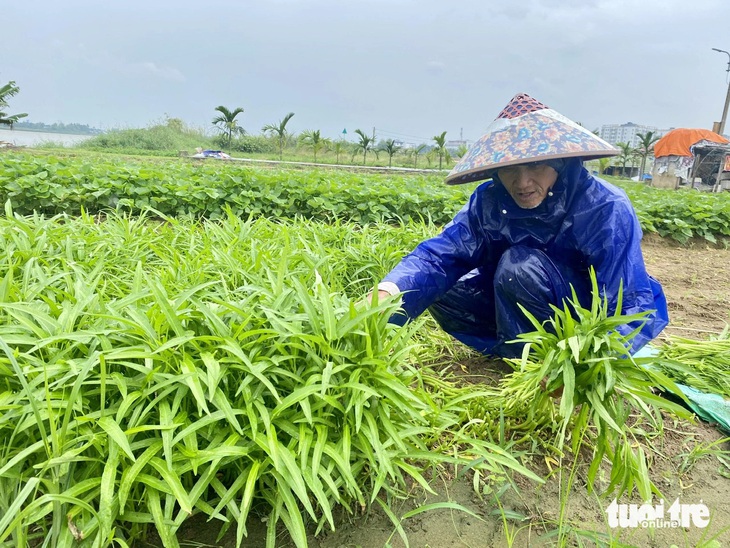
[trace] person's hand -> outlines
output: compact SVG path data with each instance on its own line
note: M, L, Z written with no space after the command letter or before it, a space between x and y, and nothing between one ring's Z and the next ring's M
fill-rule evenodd
M382 290L378 290L378 300L379 302L386 298L390 296L390 294L386 291ZM373 293L372 291L367 294L366 299L368 303L368 304L372 304L372 299Z

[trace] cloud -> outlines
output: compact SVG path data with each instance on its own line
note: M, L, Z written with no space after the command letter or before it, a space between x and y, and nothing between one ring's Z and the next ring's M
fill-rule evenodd
M3 14L7 20L32 21L33 25L9 26L0 36L0 49L14 52L0 66L0 76L20 82L23 91L14 104L43 121L78 121L96 124L137 124L168 111L192 124L209 124L215 104L246 107L245 124L254 129L279 119L287 112L296 111L292 127L321 129L323 134L340 135L342 127L387 128L403 134L429 136L448 129L450 137L463 129L465 138L476 138L515 92L524 91L591 128L607 123L635 122L660 127L678 126L709 127L721 112L727 89L726 57L710 50L714 47L730 49L707 23L730 19L729 0L693 0L689 11L685 0L524 0L518 3L469 0L449 4L438 0L273 0L266 2L215 0L204 5L205 15L222 14L214 24L201 24L201 4L187 0L100 2L10 2Z

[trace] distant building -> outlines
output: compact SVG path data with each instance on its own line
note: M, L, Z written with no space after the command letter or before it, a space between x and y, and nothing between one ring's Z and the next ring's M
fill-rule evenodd
M644 134L649 131L654 132L655 136L661 137L670 130L668 129L659 129L656 127L636 124L631 122L623 124L613 124L603 125L598 133L600 137L611 144L615 145L620 142L627 143L636 148L640 142L638 134Z
M473 141L461 139L456 140L450 140L445 142L445 148L452 154L459 150L460 147L464 146L468 149L473 143Z
M404 142L403 140L395 139L394 140L394 145L398 147L402 150L407 150L413 148L415 147L412 143Z

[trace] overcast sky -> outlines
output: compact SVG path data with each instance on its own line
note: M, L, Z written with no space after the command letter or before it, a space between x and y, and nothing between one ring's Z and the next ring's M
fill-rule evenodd
M423 142L446 130L448 139L476 139L516 92L525 92L592 130L608 123L632 122L659 127L711 127L721 116L727 89L727 54L711 51L713 47L730 51L730 0L546 0L498 1L480 0L205 0L14 1L6 0L2 8L3 29L0 35L0 84L14 79L22 90L10 103L9 113L28 112L30 122L78 122L101 128L144 127L169 115L208 131L217 105L245 109L238 122L250 133L259 133L263 125L277 122L292 110L295 114L288 126L293 132L318 128L326 137L338 138L345 127L350 137L357 128L381 137Z

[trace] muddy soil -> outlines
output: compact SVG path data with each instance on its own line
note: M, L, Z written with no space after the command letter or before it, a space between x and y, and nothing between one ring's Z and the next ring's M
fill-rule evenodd
M670 324L665 330L664 334L698 339L705 338L710 334L720 332L730 320L730 250L714 248L700 241L684 246L655 237L646 236L642 247L648 271L661 282L667 295L670 318Z
M730 451L728 441L710 446L727 435L712 425L667 419L664 433L647 441L651 447L650 475L666 498L666 509L678 498L681 504L704 504L710 512L710 524L704 528L694 525L650 529L609 527L606 510L611 502L588 493L584 483L586 468L578 465L574 478L570 478L570 462L559 466L538 457L527 457L525 464L547 480L543 486L517 476L500 498L501 511L489 489L475 488L470 474L462 475L453 470L442 470L431 481L435 496L416 486L408 499L391 507L396 517L429 502L450 501L469 509L474 515L454 510L434 510L403 520L403 533L411 547L429 548L463 547L588 546L687 547L702 546L715 548L730 545L730 458L722 461L712 449ZM682 246L649 235L643 245L647 268L665 287L672 322L657 342L661 344L669 335L702 339L722 330L730 319L730 250L714 248L699 241ZM369 515L355 516L340 514L336 531L309 537L311 548L375 548L406 545L390 519L381 512L373 510ZM235 546L235 531L231 531L222 539L216 540L217 527L211 528L199 520L191 520L178 535L187 546ZM471 378L488 382L504 373L504 365L478 356L473 356L454 366ZM264 546L265 524L252 518L245 547ZM635 492L618 503L642 504ZM283 533L278 546L292 546Z

